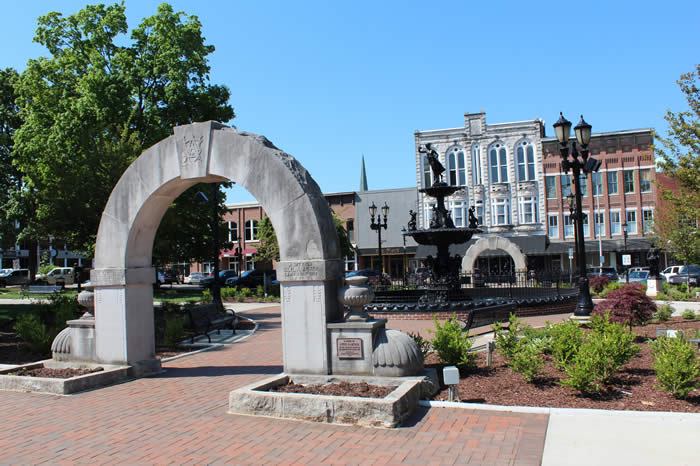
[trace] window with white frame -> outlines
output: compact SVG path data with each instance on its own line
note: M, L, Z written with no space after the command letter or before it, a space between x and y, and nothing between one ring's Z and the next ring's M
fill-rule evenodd
M566 175L561 175L562 193L562 198L564 198L568 196L572 193L571 186L571 178L570 176L565 174Z
M548 237L555 239L559 237L558 218L558 214L548 214Z
M589 219L588 213L584 212L583 215L583 223L582 221L583 226L584 238L590 236Z
M475 211L476 209L475 215L477 218L479 225L484 225L484 211L483 200L476 200L475 203Z
M238 240L238 226L237 222L232 221L228 221L228 241L230 242L234 242Z
M537 208L537 196L532 196L530 197L523 197L519 198L519 209L520 223L523 224L535 223L538 221Z
M653 208L643 208L642 213L643 232L646 233L651 232L653 227Z
M634 192L634 170L623 170L623 175L624 193L626 194Z
M564 234L565 238L575 237L574 236L574 223L572 218L570 214L564 214L564 223L563 221L564 229Z
M601 196L602 194L603 187L602 178L602 173L598 172L591 174L592 188L594 197L595 196Z
M534 149L532 144L528 141L521 141L516 146L516 159L517 165L518 181L522 181L535 180L535 172Z
M637 234L638 229L637 228L637 221L636 214L637 212L635 208L630 210L626 210L626 216L627 230L628 234Z
M621 218L620 211L610 211L610 231L611 235L621 235Z
M545 180L546 198L549 199L557 199L556 184L556 176L545 176Z
M509 199L494 199L492 202L492 216L494 225L505 225L510 224L510 204Z
M594 213L594 233L595 237L601 236L605 236L605 215L604 211L599 211Z
M446 157L447 161L448 180L448 184L455 186L464 186L466 183L466 174L465 157L464 150L460 147L456 146L448 150Z
M587 194L587 178L585 174L581 173L579 176L579 184L581 191L581 195L585 197Z
M254 255L250 254L246 256L246 270L254 270L255 266Z
M257 230L258 220L247 220L245 223L245 241L257 241Z
M453 221L456 227L462 227L466 226L465 222L466 216L466 203L463 201L453 201L451 204L451 209Z
M490 183L508 183L507 162L507 155L505 146L501 142L490 145L489 152L490 174Z
M618 194L618 172L616 171L612 171L607 173L608 188L608 193L609 195L613 195Z
M645 169L640 169L639 173L640 175L640 192L645 193L651 192L651 171L650 167Z
M471 158L472 168L472 185L478 185L482 184L482 171L481 164L480 145L476 144L472 146Z
M421 157L422 171L422 183L423 188L426 188L432 186L432 174L428 160L426 156Z

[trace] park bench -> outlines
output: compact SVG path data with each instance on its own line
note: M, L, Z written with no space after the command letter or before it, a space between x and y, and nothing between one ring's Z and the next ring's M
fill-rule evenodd
M20 292L23 297L27 297L31 294L52 294L57 295L62 291L63 287L59 285L26 285L22 287Z
M217 330L219 334L221 329L230 328L235 334L235 326L238 320L237 316L232 313L227 313L220 304L213 303L193 307L189 309L190 320L193 333L192 337L192 344L196 336L203 335L207 336L210 344L211 342L210 331Z

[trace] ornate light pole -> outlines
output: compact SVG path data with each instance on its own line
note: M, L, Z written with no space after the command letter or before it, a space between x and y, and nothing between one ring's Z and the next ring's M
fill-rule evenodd
M574 315L579 316L589 316L594 308L590 294L588 280L586 275L585 260L586 255L584 238L583 223L582 198L580 180L581 173L586 174L598 171L601 162L589 156L588 146L591 136L591 126L584 121L582 115L580 121L574 129L578 141L581 147L581 160L574 140L571 145L571 160L569 160L569 149L568 145L571 127L571 123L560 114L560 118L554 125L556 136L560 144L560 152L562 159L562 171L566 173L571 172L574 180L576 207L577 260L579 268L579 298Z
M627 248L628 226L626 222L622 224L623 238L624 243L623 252L623 256L625 255ZM628 265L626 271L625 269L626 282L629 283L629 267Z
M378 244L379 272L384 272L383 264L382 249L381 230L387 228L387 222L389 210L389 206L385 203L381 208L381 215L376 215L377 208L374 202L369 206L369 212L371 217L371 221L370 228L377 231L378 237ZM377 218L377 223L375 223L375 215ZM382 215L384 219L384 223L382 223Z

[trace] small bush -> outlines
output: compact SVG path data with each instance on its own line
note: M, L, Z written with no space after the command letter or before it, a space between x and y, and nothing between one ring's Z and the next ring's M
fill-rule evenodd
M444 363L457 366L462 371L472 369L475 365L476 354L471 352L472 342L468 337L468 332L463 332L454 314L441 326L436 315L434 318L435 330L430 332L436 335L430 341L430 345Z
M545 328L534 328L528 325L523 325L520 331L522 335L522 340L532 344L539 348L543 354L551 354L553 340L551 334L552 325L547 321Z
M47 327L36 314L29 314L27 315L21 315L17 320L14 326L14 330L23 341L29 351L35 353L49 353L55 335L47 329Z
M494 332L494 338L497 350L506 358L509 359L514 356L518 348L520 328L521 322L514 313L510 313L509 324L508 329L503 329L501 323L497 322L492 325L492 329Z
M550 333L552 340L551 346L552 356L556 365L562 370L566 365L576 354L583 341L584 335L582 330L576 322L572 321L568 321L554 325L550 329Z
M213 297L210 289L204 289L202 293L202 302L207 303L209 303L213 301Z
M431 348L430 345L430 341L423 337L418 333L408 332L407 334L413 339L424 356L429 352Z
M664 322L669 320L672 315L673 309L671 305L667 303L657 307L657 311L655 312L653 317L658 320Z
M185 318L172 318L167 321L165 331L164 338L164 342L168 347L173 348L177 347L186 337L185 324Z
M596 305L593 313L601 316L609 313L609 320L612 322L627 324L631 327L634 324L643 324L650 320L653 314L656 310L656 305L646 294L642 287L635 283L627 285L617 290L612 291L607 294L605 301Z
M597 294L601 293L606 286L611 283L611 278L604 276L597 276L589 279L589 286L593 293Z
M601 297L605 298L610 292L615 291L621 288L622 284L616 281L611 281L610 283L606 285L602 291L598 293L600 297Z
M684 398L693 390L700 387L700 364L694 349L690 343L681 336L674 338L659 337L650 344L654 361L654 368L660 388L671 393L678 398Z
M264 288L262 285L258 285L256 289L256 297L261 298L265 297L265 293Z
M527 382L531 382L540 372L544 361L542 355L542 348L536 344L536 340L523 340L519 345L513 357L509 362L509 366L516 372L520 373L525 378Z
M596 353L596 349L593 345L583 344L572 358L564 365L564 371L567 377L559 382L562 385L586 394L600 391L599 375L602 364L601 357Z
M685 309L682 314L683 319L690 320L694 320L696 317L695 311L691 309Z
M243 288L239 290L239 297L242 298L246 298L253 297L253 293L251 289L246 287Z

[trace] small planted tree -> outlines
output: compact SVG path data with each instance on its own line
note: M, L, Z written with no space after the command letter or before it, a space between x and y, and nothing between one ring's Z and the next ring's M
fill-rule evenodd
M692 346L682 335L675 338L661 337L651 343L652 352L654 360L654 368L660 388L671 393L678 398L684 398L693 390L700 387L700 363Z
M631 330L632 325L637 324L643 324L650 320L656 310L656 305L646 294L642 286L638 284L634 283L608 293L606 299L595 307L593 313L602 316L609 314L609 321L629 325Z
M594 294L600 294L611 281L609 277L603 276L597 276L589 279L589 285Z
M440 358L445 364L457 366L462 372L471 369L475 366L476 354L471 352L472 342L469 338L468 332L463 332L454 314L441 326L436 314L434 318L435 330L430 332L436 335L430 341L430 345Z

